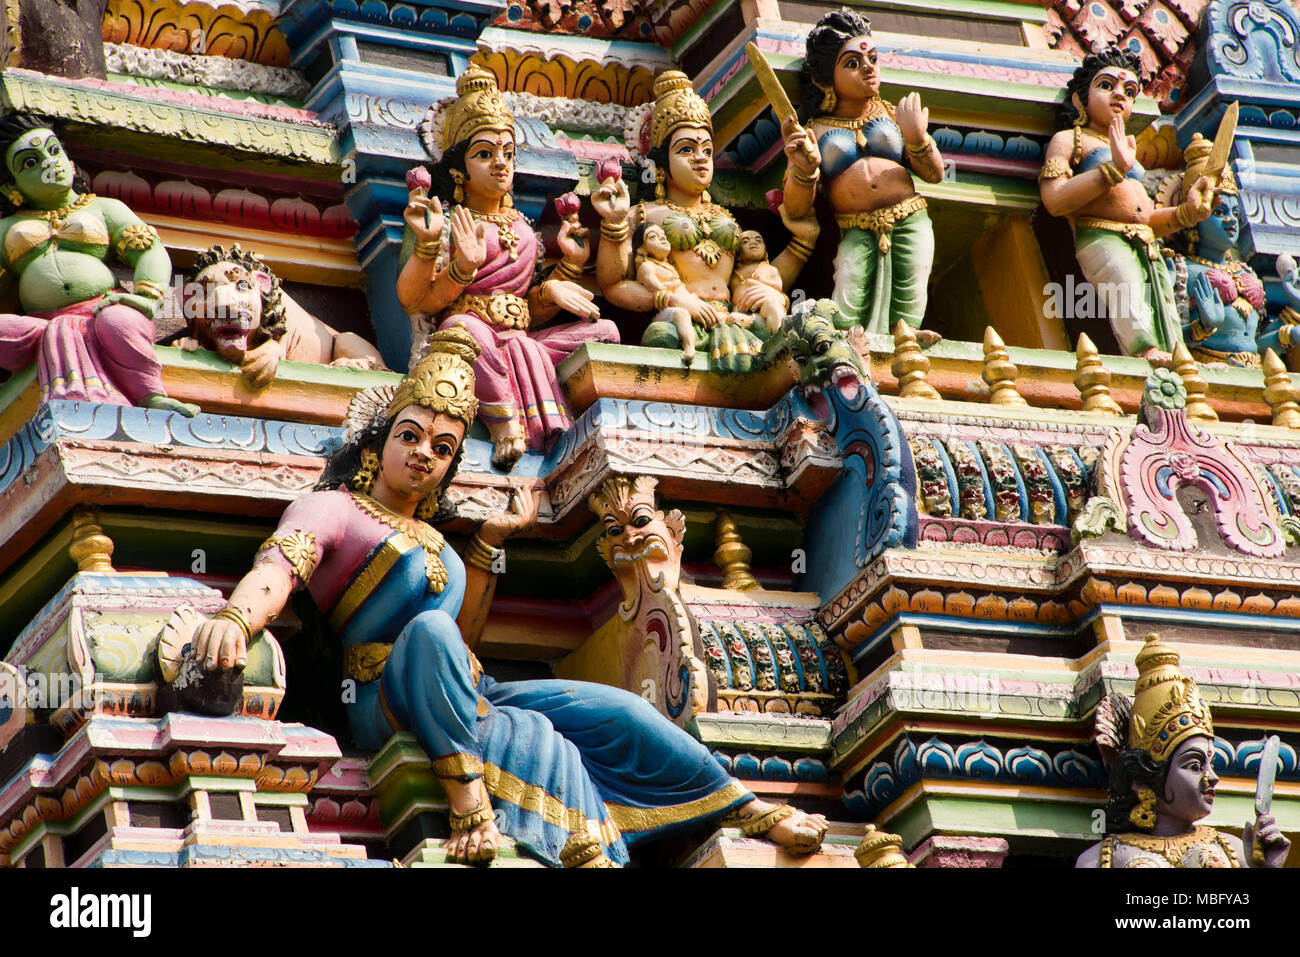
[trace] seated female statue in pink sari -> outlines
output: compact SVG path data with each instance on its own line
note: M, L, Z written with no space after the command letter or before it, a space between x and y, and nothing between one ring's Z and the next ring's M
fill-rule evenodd
M31 116L16 113L0 120L0 143L8 185L0 185L0 200L9 212L0 222L0 295L15 289L23 314L0 314L0 367L12 372L37 362L42 401L54 398L140 406L195 415L199 407L166 397L159 363L153 351L155 329L152 320L172 275L169 257L157 234L120 201L79 191L74 166L48 123ZM118 281L106 264L110 251L134 270L133 294L114 289Z
M483 351L475 366L480 418L488 428L494 445L493 465L509 470L527 448L539 449L573 423L554 368L584 342L619 342L617 326L601 318L592 294L576 282L591 252L575 216L563 223L557 239L563 258L545 282L534 282L542 251L538 237L512 201L515 153L514 120L490 72L473 66L457 82L457 98L436 103L420 128L427 148L435 160L426 178L418 168L409 175L410 201L406 211L405 261L398 278L397 296L415 324L412 364L419 359L435 318L439 329L461 326L468 330ZM582 318L578 321L538 328L563 310Z

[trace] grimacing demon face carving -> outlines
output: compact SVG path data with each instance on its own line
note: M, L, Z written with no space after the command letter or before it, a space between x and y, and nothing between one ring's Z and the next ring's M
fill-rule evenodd
M666 515L655 504L656 478L642 476L634 479L620 476L607 479L589 499L589 504L602 522L604 534L597 544L598 550L626 595L636 592L639 579L656 591L676 587L679 581L685 521L678 509Z

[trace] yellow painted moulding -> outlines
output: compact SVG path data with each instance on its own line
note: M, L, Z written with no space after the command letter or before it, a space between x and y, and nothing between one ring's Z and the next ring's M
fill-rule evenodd
M240 224L237 237L241 247L258 254L281 280L337 287L360 287L364 282L352 237L338 239L259 229ZM232 238L230 225L197 221L154 213L144 213L141 218L157 229L177 265L185 267L192 264L194 255L216 244L228 244Z

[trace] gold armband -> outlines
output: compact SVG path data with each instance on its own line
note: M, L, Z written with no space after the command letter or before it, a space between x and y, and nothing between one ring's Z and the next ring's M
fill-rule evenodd
M150 249L159 239L158 233L152 226L145 224L132 224L124 228L116 246L116 250L119 257L124 259L127 251L144 251Z
M1065 161L1054 158L1046 161L1043 165L1038 177L1039 183L1049 180L1061 178L1066 179L1072 178L1073 172Z
M921 143L916 145L907 144L905 147L909 156L918 157L928 154L932 148L936 145L931 135L927 133Z
M164 300L166 294L164 288L158 284L147 280L135 280L133 283L134 294L153 300L160 303Z
M492 574L497 574L497 562L505 557L505 549L489 547L476 533L471 539L467 548L464 558L466 564Z
M441 251L441 239L421 241L415 242L414 252L417 257L428 260L433 260L437 259Z
M1293 308L1288 306L1282 308L1279 313L1279 317L1287 326L1291 325L1300 324L1300 313Z
M258 554L276 547L290 565L294 574L302 585L308 584L316 568L318 560L315 535L311 532L298 530L282 535L276 534L267 539L258 549Z
M249 623L243 614L228 604L212 616L212 620L226 620L232 622L241 629L245 637L246 645L252 642L252 631Z
M1123 181L1124 176L1113 162L1107 162L1098 167L1109 184L1112 188Z
M815 189L820 181L820 169L816 169L810 174L806 173L797 167L791 166L791 173L792 177L795 182Z
M669 306L669 301L671 294L668 290L659 290L654 293L654 309L658 312L670 307Z
M1178 224L1184 228L1189 228L1195 225L1195 221L1192 217L1185 204L1179 204L1175 210L1175 218Z
M1278 333L1278 340L1280 345L1286 349L1290 349L1292 344L1291 340L1293 327L1288 324L1279 328Z
M582 267L576 266L565 260L560 260L551 273L551 278L565 280L575 282L579 281L583 272Z
M469 286L475 281L477 274L477 266L468 274L462 271L458 260L453 258L448 268L447 273L450 279L457 284L461 286Z
M617 223L612 224L607 220L603 220L600 229L602 238L603 238L615 243L620 243L627 238L629 231L628 221L625 219Z

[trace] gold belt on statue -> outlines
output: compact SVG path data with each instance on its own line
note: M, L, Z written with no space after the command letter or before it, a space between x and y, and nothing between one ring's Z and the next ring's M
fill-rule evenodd
M889 207L871 211L837 215L836 221L841 230L855 228L867 230L877 233L877 243L880 253L888 253L891 245L889 234L897 224L916 212L927 207L926 199L918 194Z
M1225 352L1192 345L1189 350L1193 358L1202 363L1222 362L1228 364L1236 364L1246 368L1261 369L1261 360L1259 354L1252 352Z
M393 648L392 643L372 642L344 646L343 675L362 683L372 682L380 677ZM482 675L482 666L472 651L468 651L472 681L476 687Z
M511 293L496 292L485 294L463 294L452 303L449 314L464 313L474 314L492 326L501 328L527 330L530 323L530 314L527 300Z
M1096 217L1080 217L1075 222L1075 229L1085 228L1100 229L1117 233L1129 240L1144 243L1149 260L1157 261L1161 258L1160 249L1156 241L1156 237L1150 225L1134 223L1123 223Z

